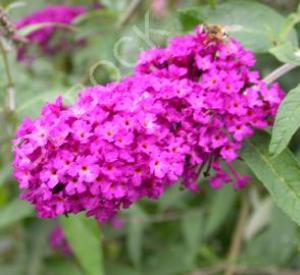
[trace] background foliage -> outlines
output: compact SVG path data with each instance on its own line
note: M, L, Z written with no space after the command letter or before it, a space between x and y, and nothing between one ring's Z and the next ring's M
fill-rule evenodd
M257 67L265 76L283 63L300 64L298 44L300 12L297 8L297 1L244 1L240 0L228 1L214 0L202 1L190 0L186 1L170 0L164 13L159 13L153 9L152 1L102 0L102 10L93 10L75 22L76 36L88 39L88 43L71 56L65 56L58 53L54 59L38 58L30 68L17 62L13 52L9 53L16 93L17 106L14 117L9 117L1 106L0 113L0 275L55 275L78 274L97 275L104 274L119 275L151 274L164 275L189 274L233 274L232 269L238 274L300 274L300 234L298 225L300 221L300 166L299 117L300 103L299 68L294 70L280 79L281 86L289 93L279 111L270 143L270 134L260 133L245 145L242 155L246 163L238 168L244 172L253 175L252 183L244 191L236 192L229 186L220 190L211 190L202 178L203 191L198 195L177 187L170 189L158 202L144 201L121 214L123 227L118 229L112 224L101 225L101 233L97 223L84 217L64 217L59 220L40 220L35 217L35 213L29 204L19 200L17 184L11 176L11 153L10 140L13 136L14 126L26 116L35 117L43 104L61 93L70 104L76 97L78 91L85 85L108 82L131 73L133 64L141 51L156 45L165 45L167 38L190 31L201 22L219 23L230 26L228 31L257 53ZM63 1L27 0L11 6L10 15L13 20L17 20L23 16L48 4L82 4L91 7L98 1L68 0ZM74 252L74 256L64 257L50 248L48 242L50 233L56 223L61 223ZM4 68L0 63L0 105L5 106L7 89ZM1 5L6 6L14 1L1 0ZM131 10L135 3L137 8Z

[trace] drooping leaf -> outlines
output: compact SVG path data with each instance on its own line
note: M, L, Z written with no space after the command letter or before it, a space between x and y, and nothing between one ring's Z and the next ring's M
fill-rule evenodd
M290 91L281 104L278 111L273 128L272 132L272 136L270 146L270 153L277 156L286 148L292 137L300 126L300 84L297 87Z
M298 47L294 46L289 42L285 42L287 43L281 44L279 45L270 49L269 52L274 55L277 59L283 63L287 63L296 65L300 65L300 50Z
M277 158L274 158L269 155L268 148L269 141L270 139L268 134L260 131L256 136L246 142L241 152L241 155L249 167L266 188L269 192L275 203L297 223L300 225L300 164L289 150L285 149Z
M27 202L16 199L0 210L0 229L1 229L14 223L32 215L33 213L33 209L31 205Z
M182 231L183 235L186 245L187 249L186 253L189 253L192 261L195 256L197 251L201 244L201 241L203 237L204 231L204 218L203 213L199 213L189 212L184 215L182 222Z
M84 270L86 275L104 275L104 270L101 245L101 234L100 230L99 225L96 220L87 218L82 214L80 215L72 215L68 217L61 217L60 221L63 227L64 232L67 238L76 257Z
M225 186L225 187L217 191L214 195L213 200L210 204L209 211L207 219L205 223L205 237L209 237L216 232L227 218L234 205L234 204L236 197L236 191L235 193L231 186Z
M130 219L127 230L128 233L127 238L127 248L129 257L131 260L135 265L135 266L139 267L141 263L143 244L144 231L146 227L147 223L147 217L145 213L142 208L137 205L134 205L128 212Z
M27 257L26 262L28 263L27 268L27 274L33 275L37 275L42 274L43 261L46 256L48 246L49 248L48 239L49 235L52 228L49 221L38 220L40 221L35 222L32 227L29 228L31 233L29 237L30 238L29 245L27 245L27 251L26 255Z

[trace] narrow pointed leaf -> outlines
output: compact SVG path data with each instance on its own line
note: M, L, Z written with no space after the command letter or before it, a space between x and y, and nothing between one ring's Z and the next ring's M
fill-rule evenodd
M4 208L0 209L0 229L1 229L23 219L32 215L33 213L33 209L31 205L27 202L22 201L18 199L16 199L6 206Z
M299 6L297 12L293 13L286 17L282 25L279 35L279 42L281 43L285 42L288 35L293 29L296 24L300 22L300 15Z
M182 231L186 246L187 250L188 251L185 252L190 254L191 258L194 258L196 255L196 253L201 244L202 239L204 234L204 217L203 213L199 212L200 213L190 212L183 217L182 222Z
M267 147L269 140L269 135L265 133L260 132L253 138L246 142L241 154L246 163L256 176L263 184L270 193L275 203L299 225L300 225L300 164L288 149L284 150L277 158L270 157Z
M61 217L60 221L61 221L63 228L65 234L68 240L75 255L85 272L85 275L104 275L103 261L102 257L101 244L101 233L98 225L96 220L89 219L82 215L72 216L67 217Z
M128 213L131 218L131 220L128 224L127 233L128 231L127 240L127 244L128 256L137 268L141 265L142 256L143 242L144 232L148 223L146 214L143 210L142 208L137 205L133 206L128 212Z
M211 236L221 227L224 222L228 217L228 215L232 209L236 200L236 193L232 188L231 186L225 186L225 187L219 190L218 190L216 194L214 194L213 201L211 202L209 211L205 225L205 236L206 238Z
M290 91L281 104L279 108L278 113L276 117L273 129L271 142L270 145L270 153L277 156L286 148L292 137L300 126L300 84L296 88Z

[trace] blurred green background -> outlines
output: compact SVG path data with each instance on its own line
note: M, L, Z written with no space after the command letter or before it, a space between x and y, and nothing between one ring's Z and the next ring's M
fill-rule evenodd
M86 45L69 55L57 53L52 59L40 56L30 67L17 62L13 47L8 55L15 85L17 106L13 118L2 108L6 101L6 79L1 62L0 69L0 275L69 275L86 274L75 257L62 255L49 247L49 235L59 221L38 219L30 205L18 199L19 193L18 186L11 175L11 148L10 141L14 134L15 127L25 116L36 117L45 102L54 100L58 95L63 95L71 104L82 87L98 83L106 83L132 73L132 67L140 52L154 46L164 46L170 37L191 31L195 25L203 21L245 26L240 32L232 33L246 45L257 52L257 67L264 76L281 64L269 51L276 43L278 28L288 14L297 11L297 0L236 1L198 1L186 0L154 1L119 0L87 1L67 0L63 1L25 0L9 11L11 21L16 21L23 16L51 4L85 5L90 11L85 19L78 23L75 37L87 39ZM203 178L201 182L202 192L197 195L174 186L158 201L145 200L128 210L124 210L114 223L102 225L102 247L106 274L119 275L236 274L300 274L300 234L298 226L275 206L263 186L253 177L252 183L243 191L235 192L230 185L220 190L211 190ZM286 91L294 88L299 81L299 70L295 70L279 80ZM292 149L300 159L299 137L298 133L292 144ZM288 36L295 45L299 30L295 29ZM87 230L76 236L84 242L89 234ZM14 1L0 0L0 5L4 7ZM242 163L238 169L251 173ZM94 251L86 251L87 257L92 257ZM95 11L95 4L101 4L102 8ZM228 273L233 265L236 273ZM123 225L117 229L116 223Z

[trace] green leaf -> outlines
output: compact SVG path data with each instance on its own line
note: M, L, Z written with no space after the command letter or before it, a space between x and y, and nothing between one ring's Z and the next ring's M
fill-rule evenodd
M109 36L114 33L113 30L115 29L117 18L117 14L114 12L108 9L103 9L99 10L94 10L80 16L75 19L74 24L77 27L81 29L77 33L77 34L76 38L79 39L87 37L89 37L89 38L93 35L101 33L103 34L104 32L108 34L109 32Z
M236 199L236 191L235 193L231 186L225 186L225 187L217 191L217 193L213 195L213 200L210 204L210 211L207 218L205 225L205 238L209 237L215 233L222 225L227 218L234 205L234 203Z
M100 19L102 23L112 22L116 20L117 16L117 14L111 10L107 9L103 9L99 10L93 10L89 12L83 14L77 17L73 22L74 25L80 25L90 20L95 20L96 18L98 23Z
M268 6L259 3L254 1L236 0L232 0L218 5L214 10L206 6L202 6L193 8L195 16L193 17L200 24L203 19L199 14L204 14L206 22L213 24L220 24L225 25L227 32L242 42L244 46L253 50L256 52L266 52L276 44L278 43L279 39L280 27L284 21L284 17ZM293 45L297 45L297 36L296 31L292 29L287 38ZM189 15L193 14L191 10Z
M4 168L0 170L0 187L4 185L9 178L11 177L12 173L12 169L11 164L7 164L7 165L3 167Z
M270 153L274 155L274 156L278 156L287 146L292 137L300 126L300 84L297 87L289 92L281 104L278 111L273 128L272 132L272 136L270 146Z
M124 0L101 0L101 4L102 4L106 7L115 11L119 11L118 12L124 11L124 10L127 6L128 5L128 1Z
M141 273L137 270L136 270L132 267L121 264L118 262L108 262L107 264L106 262L107 270L107 274L110 275L141 275Z
M134 264L138 267L140 266L141 262L143 245L143 241L144 231L146 227L147 223L147 217L142 208L137 205L136 205L131 208L128 212L130 219L127 230L127 248L129 257Z
M166 190L165 194L157 201L159 210L161 212L163 212L170 208L175 209L183 209L186 205L187 204L186 199L189 194L190 193L185 190L182 190L178 188L171 188L168 190Z
M180 23L182 27L183 31L188 31L193 29L198 25L204 23L205 19L205 18L200 9L192 8L187 8L179 11L179 15L178 13Z
M202 213L198 213L200 214L196 216L194 212L189 212L184 215L182 222L182 229L183 237L184 237L187 248L187 254L188 252L191 256L191 261L195 256L197 251L200 246L204 231L204 218Z
M22 274L21 271L22 273L22 268L20 266L14 265L0 265L0 275L17 275Z
M71 87L67 89L66 87L58 85L50 90L43 93L39 94L33 96L33 91L28 91L28 93L21 96L20 95L21 99L17 100L20 102L17 105L16 113L19 118L22 119L25 117L33 117L38 116L43 105L49 102L53 102L60 96L62 97L65 104L70 105L74 103L77 98L79 92L82 90L83 86L80 84L76 84Z
M26 261L28 263L26 267L27 271L27 274L33 275L37 275L42 274L43 265L43 261L46 257L47 253L47 247L49 247L48 240L49 235L53 227L48 225L50 225L50 221L38 220L30 228L29 245L26 246L27 250L25 255L27 256Z
M300 167L299 163L288 149L284 150L277 158L271 158L268 152L269 135L260 131L256 136L246 142L244 147L241 152L241 155L246 163L256 176L265 186L271 195L275 203L297 223L300 225Z
M27 202L17 199L9 203L5 208L0 209L0 229L1 229L14 223L30 216L33 214L33 209L31 205Z
M146 258L144 269L140 274L147 275L163 275L186 274L190 274L194 267L188 253L185 253L185 246L176 243L170 247L165 247L163 244L160 248L152 257L150 256Z
M281 27L281 29L279 35L279 43L284 43L289 34L293 29L296 24L300 22L300 4L298 7L298 11L294 13L293 13L286 17Z
M101 234L100 230L99 225L95 219L89 219L83 214L79 215L74 215L67 217L61 217L60 220L64 230L64 232L69 242L76 257L84 270L86 275L103 275L104 271L102 254L101 245Z
M217 0L208 0L208 2L211 8L214 9L215 9L217 4Z
M295 250L297 246L296 239L297 241L297 225L290 220L289 217L276 207L273 207L271 218L271 222L268 228L263 232L256 237L252 239L246 243L246 247L243 254L241 259L243 263L248 265L261 267L264 266L280 266L288 263L289 260Z
M268 6L252 1L236 0L238 1L231 1L218 6L214 12L208 17L208 22L223 24L228 26L229 33L238 39L247 47L257 52L266 52L269 48L273 47L279 38L279 33L280 25L284 22L284 18L274 10ZM297 36L295 30L292 30L287 39L290 40L293 44L297 44Z
M273 55L280 61L283 63L287 63L296 65L300 65L300 50L299 48L294 46L289 42L282 44L277 46L270 49L269 52Z
M74 261L71 261L71 259L60 259L58 260L46 262L48 263L44 268L44 269L41 274L50 275L84 275L80 270L78 266Z

